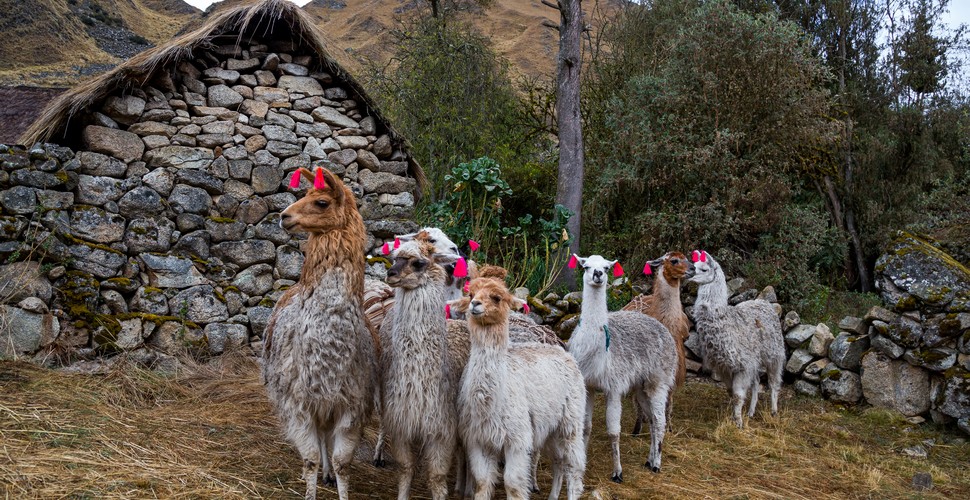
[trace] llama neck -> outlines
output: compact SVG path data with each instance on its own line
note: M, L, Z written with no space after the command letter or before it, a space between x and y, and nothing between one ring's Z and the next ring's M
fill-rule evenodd
M606 296L606 286L595 287L585 284L583 290L583 297L580 318L583 327L592 327L597 328L606 325L608 321L608 312Z
M728 307L728 291L725 278L722 269L718 266L711 272L714 272L714 281L699 286L697 298L697 304L702 305L715 310Z
M423 286L411 289L399 287L395 291L395 323L400 331L409 332L424 338L444 339L446 330L446 324L443 306L443 286L434 280ZM433 325L433 329L428 328Z
M492 395L486 398L474 398L475 413L483 416L491 414L501 408L505 402L508 366L508 324L481 326L469 320L469 331L471 339L471 345L468 362L465 371L466 379L470 381L472 391Z
M336 270L343 272L348 285L342 292L349 297L359 297L363 296L364 274L366 264L364 247L365 243L363 226L357 227L351 223L347 228L319 233L312 233L304 246L305 261L301 272L300 283L310 289L326 284L321 282L326 273Z
M679 280L669 280L662 272L655 278L652 289L652 294L655 298L652 302L652 306L653 312L660 316L673 312L682 312L680 297L680 285Z

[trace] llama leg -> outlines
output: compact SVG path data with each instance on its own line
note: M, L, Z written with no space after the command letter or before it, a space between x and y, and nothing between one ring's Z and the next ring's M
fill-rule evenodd
M744 373L740 374L735 374L731 382L732 414L738 428L742 429L744 426L742 415L742 409L745 401L745 397L748 389L748 384Z
M592 389L587 389L587 393L585 411L584 429L583 430L584 443L587 447L591 433L593 408L593 406L595 395Z
M336 487L337 485L335 479L332 475L332 470L329 450L332 450L333 438L331 433L321 432L319 438L319 454L321 467L320 468L320 472L323 478L323 484L327 487Z
M380 468L384 468L386 464L384 456L385 439L386 437L383 425L380 425L375 447L373 459L373 465Z
M507 498L512 499L528 499L530 494L529 481L529 472L531 465L531 455L529 450L525 446L513 444L507 450L505 455L504 482Z
M535 446L532 458L531 476L530 491L533 493L539 493L538 483L537 478L537 473L539 462L540 454L538 451L538 447ZM553 481L555 484L555 462L553 465Z
M410 496L410 489L413 478L414 470L414 458L411 443L403 439L393 439L391 442L392 453L399 466L398 479L398 496L399 500L407 500Z
M459 442L454 457L456 472L456 479L453 492L460 496L468 493L466 486L468 481L467 472L467 465L465 449Z
M426 444L424 449L425 461L427 465L428 475L428 486L432 493L432 497L436 500L446 499L448 495L447 477L452 461L452 454L456 444L454 440L449 443L441 441Z
M303 462L302 476L306 484L305 499L315 499L317 491L317 479L320 463L320 444L322 440L322 434L305 413L296 413L291 417L286 419L284 427L288 438L295 444Z
M768 382L770 388L771 408L771 412L772 416L778 416L778 396L782 383L783 357L781 362L776 362L769 371Z
M356 418L346 412L339 420L333 431L332 459L334 474L336 478L339 500L347 500L349 496L349 467L352 461L354 453L359 443L362 433L362 426L355 423Z
M754 416L759 395L760 385L759 378L756 374L751 381L750 388L750 399L748 411L748 416L749 418Z
M497 461L495 457L487 455L481 448L475 447L468 448L468 464L475 487L474 496L475 500L488 500L492 498L495 476L497 472Z
M583 486L582 482L586 464L586 449L578 432L566 437L562 445L564 450L561 459L560 468L566 480L567 486L567 500L578 500L581 496L583 492ZM559 492L557 488L555 498L558 498ZM552 495L549 500L553 500Z
M634 408L636 413L636 417L634 426L631 433L632 436L638 436L642 431L642 425L644 421L644 416L645 412L643 408L639 405L638 399L634 396L632 399L634 404Z
M668 389L662 388L657 388L649 398L649 406L651 413L650 417L651 429L651 446L648 460L645 466L653 472L658 473L661 469L661 460L663 441L667 426L666 418Z
M613 462L614 466L613 471L612 480L617 483L622 483L622 468L620 458L619 439L622 407L621 402L621 397L619 393L607 393L606 422L608 436L610 437Z

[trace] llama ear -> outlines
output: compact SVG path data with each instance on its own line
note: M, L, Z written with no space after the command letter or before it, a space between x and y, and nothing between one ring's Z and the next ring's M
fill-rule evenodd
M652 273L652 263L651 261L647 261L643 269L643 273L646 275L651 275Z
M697 249L692 252L692 262L696 263L700 261L700 253Z
M568 263L568 268L571 269L576 269L579 262L579 258L576 254L572 254L570 259Z
M408 233L410 234L399 235L395 237L395 240L402 242L406 242L411 241L416 237L417 233Z
M450 306L449 309L456 312L463 313L467 312L471 301L471 297L463 297L463 298L451 301L446 304Z
M624 271L619 261L615 261L613 265L613 273L614 277L620 277L624 275Z
M390 254L391 250L388 243L386 242L385 242L382 247L382 254L386 256Z
M529 305L527 301L517 297L511 297L514 309L522 311L525 315L530 313L530 309Z
M394 249L398 249L400 246L401 242L399 238L395 238L393 247Z
M454 263L461 257L455 254L445 253L434 253L432 256L432 260L436 263L440 265L446 265ZM466 271L467 273L467 266Z
M327 185L324 177L323 168L317 166L314 179L314 189L321 190L326 189Z
M470 239L469 238L468 243L469 247L472 252L473 252L477 251L480 247L480 245L477 241Z
M701 251L700 257L700 261L703 262L707 262L708 258L708 255L706 251Z

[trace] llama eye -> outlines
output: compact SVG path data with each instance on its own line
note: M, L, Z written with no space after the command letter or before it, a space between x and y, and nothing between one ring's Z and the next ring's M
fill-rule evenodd
M500 297L496 296L492 295L494 296L491 296L491 300L495 303L497 303L500 301Z
M415 270L420 270L424 269L427 265L428 262L424 260L418 260L413 263L412 266Z
M328 208L330 204L328 201L322 200L318 200L314 202L317 207L324 209Z
M434 244L436 243L436 239L432 239L434 238L428 240L429 243Z
M671 262L674 266L675 265L679 264L679 259L672 259Z

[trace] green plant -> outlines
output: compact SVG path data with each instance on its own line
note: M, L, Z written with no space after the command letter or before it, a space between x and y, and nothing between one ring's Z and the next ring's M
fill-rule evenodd
M509 216L503 206L503 198L513 196L513 191L507 182L503 180L501 166L490 157L481 157L454 167L444 178L449 189L439 201L427 205L424 213L425 223L439 227L459 242L474 239L480 243L486 261L504 267L509 271L511 287L527 286L535 295L547 290L560 272L561 254L569 240L564 224L572 214L560 205L555 205L548 218L538 217L530 213L514 218Z

